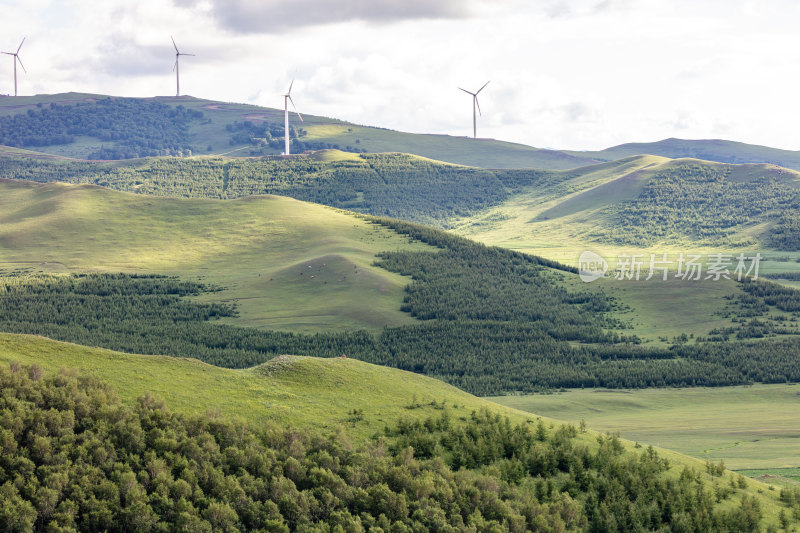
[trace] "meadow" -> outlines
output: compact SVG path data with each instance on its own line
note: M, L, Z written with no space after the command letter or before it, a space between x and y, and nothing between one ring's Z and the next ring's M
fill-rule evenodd
M387 325L409 324L413 320L399 309L408 280L372 265L376 253L387 250L423 250L425 245L408 243L408 239L350 214L281 197L250 198L225 203L206 200L182 200L123 194L98 187L52 184L44 186L21 182L4 182L0 184L0 268L8 272L17 269L51 272L150 272L183 276L225 287L212 296L218 301L238 304L238 324L301 331L366 329L376 331Z
M797 444L800 432L800 385L795 384L759 384L737 387L648 389L644 390L605 390L601 389L569 390L550 394L495 397L490 399L504 405L574 423L584 420L587 425L599 431L618 432L627 439L675 450L700 459L724 462L727 467L736 470L765 470L777 474L786 469L786 477L796 477L800 459L797 454Z

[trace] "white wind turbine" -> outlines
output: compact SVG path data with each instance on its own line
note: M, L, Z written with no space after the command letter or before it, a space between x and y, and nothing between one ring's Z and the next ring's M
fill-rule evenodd
M17 96L17 61L22 68L25 73L27 72L19 57L19 52L25 40L24 37L18 48L16 52L1 52L4 54L10 55L14 57L14 88L15 86L14 96Z
M173 70L176 74L176 87L177 89L176 96L180 96L179 68L179 57L183 55L188 56L195 56L195 54L181 53L178 48L175 42L173 37L171 35L171 39L176 52L176 60L174 65Z
M294 78L290 84L289 90L283 95L285 100L285 155L290 155L289 121L289 115L288 104L291 100L292 105L300 120L303 121L302 117L298 111L291 97L291 92L294 80Z
M474 138L477 138L476 119L476 107L478 113L482 115L478 101L477 95L491 82L487 81L479 90L474 93L465 89L458 87L461 90L473 96L473 132Z

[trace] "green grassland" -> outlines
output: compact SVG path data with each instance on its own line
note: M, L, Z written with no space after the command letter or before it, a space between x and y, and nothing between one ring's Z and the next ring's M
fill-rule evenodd
M583 250L591 250L607 259L610 277L614 274L620 256L638 254L647 264L651 253L658 257L667 252L671 270L670 277L674 276L679 254L701 254L730 253L763 254L758 273L788 285L798 285L793 278L800 269L795 251L775 251L772 240L773 230L781 213L792 212L800 187L800 180L796 172L771 165L730 165L692 160L672 160L655 156L635 156L576 170L551 173L544 187L538 184L524 188L499 205L454 222L456 233L487 243L539 255L574 266ZM596 286L619 298L630 309L620 316L628 317L637 335L653 340L661 336L672 337L683 333L703 336L724 322L720 312L738 291L736 284L725 280L686 281L671 279L665 282L658 278L646 281L647 267L640 281L606 279L595 282ZM645 191L659 190L661 183L685 178L673 178L688 168L693 176L703 172L724 174L724 194L714 193L712 184L702 184L699 202L718 202L721 211L738 218L728 225L714 226L714 212L701 224L711 223L705 236L692 233L700 224L696 218L706 204L692 207L689 200L674 192L654 198L643 196ZM765 183L773 185L764 209L750 214ZM652 235L646 224L662 224L670 229L659 239L639 239L643 235ZM749 191L739 200L736 196L739 189Z
M21 268L54 272L91 271L153 272L182 276L226 287L209 298L237 303L241 317L234 321L243 325L305 331L367 328L373 330L414 321L399 310L406 278L372 266L376 253L387 250L424 249L391 231L342 212L281 197L246 198L229 202L144 197L86 185L40 184L0 181L0 269L11 270Z
M771 165L730 165L692 160L671 160L654 156L635 156L614 162L554 173L545 186L533 185L509 197L505 202L459 221L453 221L457 233L488 243L538 254L573 265L581 251L590 246L602 255L632 249L642 253L718 250L721 242L728 248L770 249L769 230L783 210L779 201L791 201L800 189L800 178L796 172ZM644 233L647 228L634 225L639 219L631 219L631 202L640 199L645 187L656 187L668 179L681 179L687 168L689 173L716 172L724 173L724 181L729 189L759 187L762 181L773 183L779 188L770 198L775 204L771 210L754 213L749 219L725 228L725 236L720 238L691 234L696 222L689 211L665 212L669 206L652 201L646 205L670 230L662 239L637 242L636 233ZM746 206L730 205L734 197L713 197L711 186L699 186L698 195L708 201L715 200L721 208L735 210L743 218L747 217ZM664 201L678 201L676 192ZM620 234L621 229L630 230L630 234Z
M444 407L457 417L482 408L509 417L513 424L533 418L524 412L474 397L435 380L414 374L371 365L351 359L319 359L303 357L283 356L258 367L245 370L220 369L193 360L126 354L56 342L31 336L0 334L0 360L5 364L16 362L28 365L34 364L50 372L63 368L73 368L104 381L119 393L124 404L134 407L137 398L148 392L164 399L170 409L187 414L209 414L215 417L239 419L253 426L270 421L285 423L319 432L340 431L356 442L361 442L399 419L420 420L437 414ZM764 514L763 526L776 523L781 506L776 489L749 479L739 491L757 498ZM658 448L658 453L671 462L667 476L676 479L684 468L693 468L699 477L710 484L727 486L730 473L716 479L707 474L703 462L672 451ZM593 449L597 447L596 433L590 431L576 435L578 442ZM732 509L738 500L730 498L722 502L722 509ZM621 441L629 452L635 449L632 441ZM547 424L561 424L544 417Z
M269 420L284 424L332 430L344 425L352 436L362 439L381 431L385 425L401 417L424 418L438 411L430 403L441 402L463 413L489 406L518 421L525 419L524 413L494 405L437 380L417 374L370 364L350 358L319 358L285 355L257 367L238 370L215 367L193 359L129 354L53 341L36 336L0 334L0 361L39 365L46 369L75 368L106 381L118 391L125 403L133 406L137 398L149 392L163 398L172 409L191 414L200 414L217 411L227 418L240 418L255 426ZM363 410L363 419L356 423L348 421L352 410Z
M554 394L498 397L491 400L508 406L574 423L584 420L591 427L600 431L619 432L624 438L675 450L700 459L724 460L726 466L735 470L752 469L787 469L786 477L796 477L800 461L797 444L800 433L800 384L760 384L741 387L656 389L640 390L571 390Z
M780 468L776 469L744 469L738 470L738 472L751 478L773 485L790 488L793 488L800 484L800 468Z
M490 168L516 168L527 167L560 169L582 166L594 160L551 150L539 149L525 145L489 139L477 139L446 135L413 134L374 127L362 126L336 119L304 114L302 123L292 125L304 129L307 134L300 140L333 145L354 150L372 152L405 152L453 163ZM191 122L188 132L193 153L201 155L224 155L238 157L248 157L253 148L252 144L239 142L231 144L231 133L225 128L238 122L283 124L283 110L245 104L223 103L186 96L144 99L174 106L180 106L203 113L204 119ZM74 93L52 95L40 95L0 100L0 117L34 111L50 104L65 105L95 102L108 97L101 95ZM100 139L81 137L71 144L60 144L36 147L35 150L65 157L82 159L103 144ZM283 148L273 148L266 153L280 154Z
M535 258L484 247L428 228L385 220L379 225L336 210L275 197L249 197L230 201L168 198L128 194L92 186L51 183L7 182L1 184L0 260L6 273L23 268L53 272L117 272L170 274L219 286L225 290L194 297L201 303L219 301L236 305L239 317L225 316L218 325L253 326L265 330L257 342L240 349L232 338L240 333L208 325L208 339L192 340L204 325L196 321L167 331L142 316L128 317L142 328L139 336L128 334L129 325L94 324L92 312L74 311L68 324L52 322L62 296L30 307L29 318L5 316L8 331L35 333L127 351L193 357L225 366L238 367L257 364L291 346L291 353L330 356L345 353L374 362L435 376L477 394L538 390L544 387L628 387L726 385L797 378L792 356L797 336L797 309L755 297L758 315L740 305L744 292L735 282L708 282L699 289L691 283L642 283L605 281L587 286L570 273L554 271ZM733 346L691 342L677 351L667 350L682 335L708 337L716 329L715 336L746 340L768 336L748 354ZM742 321L757 317L761 320L748 336L739 337ZM324 337L282 337L273 332L326 333ZM167 350L156 337L172 334L174 344ZM771 357L769 368L750 368L754 361ZM781 345L772 344L782 336L789 338ZM418 253L438 249L438 254Z

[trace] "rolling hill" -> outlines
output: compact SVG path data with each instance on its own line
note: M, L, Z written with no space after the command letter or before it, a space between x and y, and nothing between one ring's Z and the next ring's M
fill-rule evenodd
M94 186L4 181L1 189L0 255L4 277L0 281L0 330L44 335L52 338L135 353L191 356L216 365L236 368L251 367L283 353L320 356L348 356L441 378L474 394L495 394L555 387L627 387L725 385L777 380L800 380L796 365L798 294L771 286L712 283L705 294L690 285L677 286L671 306L705 314L716 306L726 311L712 320L693 320L694 331L675 321L661 321L665 314L685 320L687 313L672 313L669 306L653 306L657 284L630 287L588 286L578 281L572 270L540 258L485 246L429 228L392 220L367 218L282 198L254 197L231 200L172 199L122 193ZM699 338L690 346L676 338L691 331ZM752 365L769 357L771 365Z
M700 249L768 249L797 250L792 214L797 210L800 187L800 173L773 165L761 164L734 165L689 159L671 159L655 156L633 156L616 161L550 174L544 185L532 185L512 195L503 203L455 224L458 233L489 243L527 250L568 262L576 260L579 253L588 246L603 249L626 247L648 252Z
M575 251L589 247L610 256L626 249L649 252L769 250L766 272L800 280L796 209L800 174L771 164L730 164L646 154L572 169L571 164L600 160L489 141L403 134L315 117L294 132L296 148L330 148L297 158L166 157L90 163L62 158L141 153L149 128L165 126L156 149L187 157L227 142L233 155L270 153L278 111L185 98L138 101L72 94L15 101L0 116L27 115L14 128L66 120L80 102L87 122L73 132L28 131L28 146L50 149L51 155L10 147L0 159L0 175L29 181L0 180L0 331L32 333L115 351L0 332L0 359L13 365L1 373L6 404L30 420L47 419L47 430L13 431L0 424L0 444L22 455L14 464L0 462L0 494L20 516L68 527L79 519L108 529L114 512L129 526L180 514L185 525L289 530L331 520L330 525L379 524L376 509L392 509L392 530L427 527L520 530L541 527L614 530L622 519L641 529L758 530L800 513L800 493L778 491L674 453L639 450L639 446L490 404L427 375L482 395L568 387L642 388L798 381L800 299L796 292L767 283L642 283L602 280L591 286L579 282L573 269L540 257L483 245L419 225L339 210L344 208L447 226L481 241L574 263ZM28 463L62 465L53 411L81 402L108 399L107 409L88 410L98 436L76 462L99 470L92 499L75 491L81 512L53 505L42 474L27 485L4 477L10 471L21 480ZM258 507L262 461L271 462L290 498L269 509ZM162 124L129 118L99 130L88 108L95 106L175 119ZM461 164L537 162L544 170L471 168L404 154L357 154L396 147ZM183 465L198 449L213 456L203 474ZM474 495L468 513L436 488ZM665 143L657 148L676 155L698 144ZM138 424L149 429L142 441L121 436ZM180 510L165 502L176 490L185 497ZM719 143L709 156L719 157L738 147ZM118 137L126 123L136 123L137 135ZM411 485L409 470L432 483ZM535 410L527 397L516 404Z
M791 251L800 248L800 222L796 214L800 189L797 172L770 164L727 164L691 159L671 159L655 156L635 156L572 170L497 169L488 170L449 164L405 154L356 154L327 150L292 159L151 158L109 163L63 161L24 157L17 153L0 156L0 174L6 178L94 184L147 195L216 198L234 198L257 194L278 194L373 215L393 217L451 229L486 242L527 250L536 239L550 249L556 242L573 252L587 246L613 246L753 247ZM546 256L552 251L535 251Z
M241 157L281 153L283 149L283 114L281 110L250 105L211 101L191 97L119 98L93 94L66 93L60 94L0 99L0 144L6 144L68 158L116 159L150 155L227 155ZM800 152L718 139L703 140L669 139L646 143L628 143L597 151L543 149L490 139L474 139L444 135L414 134L353 124L342 120L305 114L305 122L291 127L294 154L309 149L339 149L357 153L403 152L457 164L489 168L573 169L599 161L611 161L637 155L654 155L671 158L692 158L725 163L765 163L800 170ZM116 123L107 123L97 118L115 116Z
M757 531L791 519L792 493L779 497L778 490L667 450L642 449L633 443L535 417L470 396L428 378L345 359L279 358L252 370L233 371L202 365L196 361L122 354L25 336L0 335L0 360L11 365L0 372L6 393L2 401L6 419L23 421L18 431L4 433L5 456L18 459L4 466L0 479L20 474L27 464L47 464L47 472L87 471L86 476L69 475L48 498L53 507L70 497L76 511L55 513L42 504L41 484L53 485L35 471L22 486L3 485L8 527L17 528L24 519L58 524L103 524L113 517L142 531L176 519L189 524L252 529L265 522L275 529L325 522L360 524L378 518L378 512L389 513L390 520L425 528L442 521L481 524L500 530L534 529L548 523L616 530L623 513L635 524L704 524L715 530ZM35 446L20 448L10 446L30 434L27 420L47 416L48 425L37 429ZM255 479L267 483L273 507L259 514L250 501L259 499ZM479 498L466 508L446 504L461 497L462 490ZM182 515L172 506L179 498L158 498L162 491L183 493ZM311 508L291 506L279 496L288 493ZM429 480L433 486L400 483L415 477ZM521 505L525 495L537 494L535 507ZM104 467L113 456L113 474ZM197 386L207 391L198 402ZM326 501L328 511L313 510ZM553 465L543 462L555 451ZM88 442L94 452L83 454ZM117 485L124 497L115 499Z
M239 316L232 322L249 326L305 331L366 329L378 332L383 326L409 324L414 321L399 310L408 279L373 266L376 253L387 250L421 250L425 245L408 243L408 239L347 213L282 197L245 198L228 202L158 198L122 193L95 186L2 181L0 187L0 270L8 272L18 269L51 272L148 272L192 278L223 287L212 295L215 301L237 303Z
M71 158L115 159L151 155L218 155L241 156L281 154L283 150L283 111L244 104L217 102L184 96L135 99L117 98L91 94L68 93L62 94L0 99L0 129L14 146ZM358 125L335 119L304 114L304 123L292 126L294 138L292 152L299 153L306 149L334 148L355 152L405 152L452 163L489 168L507 168L530 167L549 169L573 168L593 161L586 158L509 142L442 135L414 134ZM118 124L107 124L99 118L115 116Z

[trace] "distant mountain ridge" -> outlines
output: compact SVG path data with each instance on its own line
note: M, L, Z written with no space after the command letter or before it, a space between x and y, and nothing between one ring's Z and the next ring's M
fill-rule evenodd
M720 139L686 139L668 138L656 142L644 143L626 143L598 151L563 151L571 155L604 161L610 161L636 155L656 155L673 159L680 158L691 158L726 163L742 164L747 163L768 163L800 171L800 151L785 150L770 147Z
M0 99L0 144L76 159L112 159L159 155L223 155L237 157L279 155L283 152L284 111L252 105L220 102L190 97L121 98L95 94L65 93ZM475 139L459 136L409 133L355 124L336 119L304 113L302 123L293 118L290 122L291 153L301 153L306 150L335 149L357 153L402 152L456 164L488 168L517 168L570 169L597 162L592 159L555 150L541 149L520 144L489 139ZM130 127L116 123L111 131L96 119L95 107L124 108L129 114ZM152 112L158 109L166 109L184 122L172 128L176 133L160 142L148 143L145 139L156 138L173 126L168 117ZM142 114L130 113L135 106L141 107ZM149 121L135 120L145 114L149 114ZM57 116L59 120L48 120L49 115Z
M174 97L126 98L80 93L0 98L0 124L7 131L11 126L2 124L13 116L19 139L6 139L6 144L49 154L81 159L89 158L89 154L109 154L104 159L135 156L136 151L130 148L131 140L118 137L125 134L124 125L117 124L114 131L89 127L97 114L90 107L102 106L108 109L122 107L128 112L137 105L142 105L142 116L161 108L168 108L185 132L186 138L172 138L163 146L139 146L139 155L176 154L245 156L279 154L283 151L283 110L252 105L213 101L188 96ZM304 114L304 122L291 121L292 153L298 153L308 149L333 148L356 153L403 152L451 163L495 169L534 168L545 170L565 170L636 155L654 155L672 158L692 158L725 163L770 163L800 171L800 152L719 139L665 139L655 142L639 142L627 143L597 151L546 149L492 139L473 139L460 136L410 133L360 125L333 118ZM84 116L70 131L41 131L42 117L53 105L59 112L60 125L69 123L64 106L84 105L81 111ZM141 145L147 131L141 120L131 118L130 135ZM160 137L168 124L154 125ZM108 106L108 100L120 102L114 106ZM193 118L187 122L186 113Z

